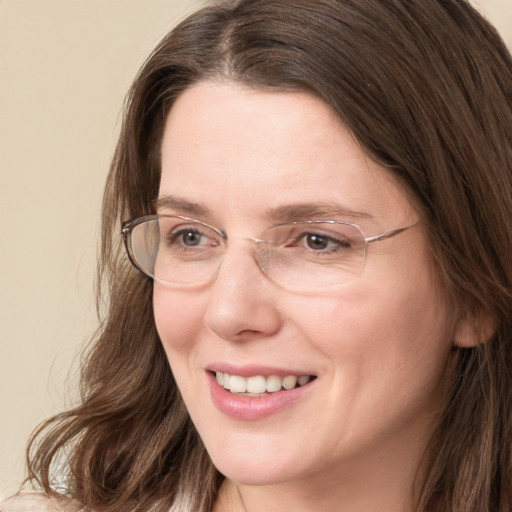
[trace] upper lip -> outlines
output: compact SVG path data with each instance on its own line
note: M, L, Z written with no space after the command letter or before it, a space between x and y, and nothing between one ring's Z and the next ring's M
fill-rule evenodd
M317 376L309 370L303 369L296 369L271 366L254 364L244 365L234 365L229 363L217 362L206 366L205 370L212 372L218 372L227 373L231 375L235 375L247 378L253 376L259 375L264 376L276 375L282 377L291 376L289 375L300 376L306 375L311 376Z

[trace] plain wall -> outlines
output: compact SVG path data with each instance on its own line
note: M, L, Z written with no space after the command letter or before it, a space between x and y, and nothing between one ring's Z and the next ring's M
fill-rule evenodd
M0 0L0 348L0 497L16 490L23 478L24 448L30 432L39 421L73 403L76 374L76 355L80 346L93 332L96 326L93 284L102 189L115 142L123 99L131 81L146 56L161 37L202 0ZM479 0L480 7L500 28L508 44L512 44L512 0Z

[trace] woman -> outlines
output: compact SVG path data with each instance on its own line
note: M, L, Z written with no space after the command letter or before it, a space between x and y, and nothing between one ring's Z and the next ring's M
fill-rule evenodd
M50 420L32 439L29 457L30 478L51 495L56 473L65 477L64 495L95 511L191 510L205 512L294 510L468 512L506 512L512 507L512 381L511 377L512 187L512 61L498 35L465 0L296 0L240 0L202 9L172 31L149 58L132 86L122 131L105 192L101 275L109 297L105 320L83 369L83 402L78 408ZM121 222L124 239L133 268L121 247Z

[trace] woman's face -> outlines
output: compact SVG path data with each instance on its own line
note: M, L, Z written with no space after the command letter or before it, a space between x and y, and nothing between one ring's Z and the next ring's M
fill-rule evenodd
M154 311L157 328L174 375L192 419L216 467L227 477L246 484L265 484L352 475L392 468L414 468L443 405L450 340L444 303L435 282L428 245L421 223L394 237L369 244L366 265L359 277L333 290L314 289L309 293L294 293L280 287L266 277L251 257L252 243L239 239L257 237L268 227L284 219L298 221L325 219L346 220L359 224L368 237L418 222L418 215L392 174L366 157L345 127L322 101L305 93L263 92L228 83L201 83L187 90L175 104L167 120L162 149L162 172L159 213L191 216L227 232L228 244L217 278L208 286L191 290L154 285ZM253 397L236 394L218 384L215 371L236 376L233 385L258 384L264 376L282 390ZM308 384L288 390L280 386L310 376Z

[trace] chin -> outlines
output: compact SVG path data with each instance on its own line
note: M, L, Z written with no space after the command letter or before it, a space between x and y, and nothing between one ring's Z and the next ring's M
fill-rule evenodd
M232 481L242 485L255 486L259 486L274 485L293 480L298 479L300 475L292 474L288 474L287 472L277 471L272 466L272 462L269 461L264 467L254 464L247 460L233 463L227 461L223 461L218 463L214 462L215 467L227 478Z
M217 444L215 449L208 451L214 465L225 477L239 484L257 486L278 484L303 478L307 469L312 465L306 464L299 449L294 450L294 454L289 456L281 450L269 446L264 448L264 442L256 443L251 447L232 444L230 448L226 448L226 444Z

